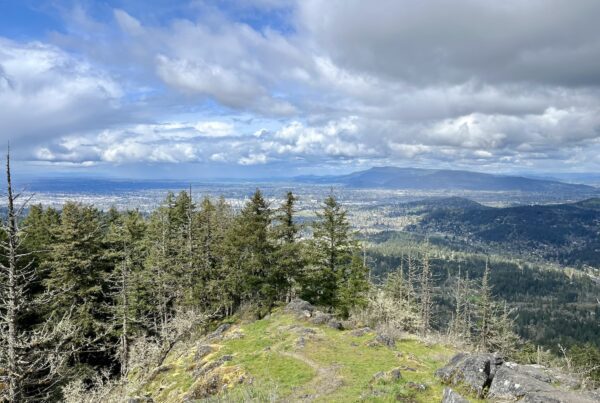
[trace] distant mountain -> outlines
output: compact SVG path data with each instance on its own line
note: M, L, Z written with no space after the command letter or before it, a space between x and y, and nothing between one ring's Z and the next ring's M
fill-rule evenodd
M296 177L295 180L303 183L324 184L339 184L350 187L357 188L415 189L420 190L461 190L484 191L517 191L540 192L565 192L572 191L600 193L600 189L586 185L564 183L550 180L534 179L518 176L495 175L468 171L385 167L376 167L366 170L338 176L306 176Z

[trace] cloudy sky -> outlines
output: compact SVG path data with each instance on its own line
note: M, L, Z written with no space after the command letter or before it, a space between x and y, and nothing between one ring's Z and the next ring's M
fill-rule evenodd
M335 173L383 165L454 168L499 172L598 172L600 161L600 0L375 0L223 0L178 2L166 0L38 1L0 0L0 141L9 143L22 171L36 175L55 173L148 177L284 176L308 173Z

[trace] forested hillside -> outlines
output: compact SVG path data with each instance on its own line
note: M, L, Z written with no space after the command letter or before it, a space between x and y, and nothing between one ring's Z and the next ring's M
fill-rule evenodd
M516 330L523 338L558 352L558 345L569 346L588 343L600 348L600 324L598 320L600 309L597 298L600 293L600 279L575 270L514 259L496 255L491 256L480 253L459 252L441 245L432 239L427 247L435 285L434 304L438 320L433 326L443 329L446 322L451 320L454 313L455 289L461 281L481 281L487 259L492 269L490 273L490 284L497 299L508 303L514 314ZM406 266L409 258L418 260L418 252L424 241L390 234L381 238L369 248L369 261L374 279L385 279L389 273L393 273L402 265Z
M423 215L418 223L411 226L406 230L427 234L439 234L447 236L449 241L466 243L499 253L511 254L531 259L540 259L573 266L598 266L600 262L600 216L599 199L595 198L573 203L564 204L519 206L503 208L488 207L466 200L451 198L409 203L406 207L413 214Z

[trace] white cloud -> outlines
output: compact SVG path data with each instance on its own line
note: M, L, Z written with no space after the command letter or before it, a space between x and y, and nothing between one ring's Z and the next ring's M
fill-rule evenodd
M267 163L267 157L266 155L261 153L259 154L254 154L252 153L248 155L248 156L240 158L238 162L242 165L250 165L263 164Z
M74 57L55 47L38 42L22 43L0 38L0 135L6 140L10 139L18 153L22 155L31 145L69 133L96 128L125 118L118 110L123 91L120 85L109 76L86 62Z
M463 166L544 166L561 161L598 168L600 161L589 156L600 149L600 31L594 17L600 9L595 1L549 0L552 7L536 2L493 3L459 0L450 7L442 0L426 0L417 4L384 0L376 7L358 0L292 1L274 5L270 0L232 4L228 13L207 2L194 3L183 17L159 24L119 9L113 11L113 22L96 22L79 7L72 15L70 34L53 34L54 40L74 53L43 43L20 43L0 39L0 123L5 132L17 133L37 150L33 157L47 161L103 161L109 163L143 162L170 163L206 161L245 165L302 160L317 164L350 163L455 164ZM244 22L249 14L277 19L278 24L259 19ZM95 66L107 66L112 75Z

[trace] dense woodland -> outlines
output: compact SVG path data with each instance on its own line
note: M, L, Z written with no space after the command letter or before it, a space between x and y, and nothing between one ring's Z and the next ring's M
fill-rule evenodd
M371 284L369 264L343 209L332 194L324 200L315 221L301 227L295 216L296 196L287 192L281 205L270 205L258 189L238 213L222 199L191 200L190 192L168 193L160 206L147 216L138 211L101 211L92 206L69 202L59 210L33 205L23 217L27 196L13 193L7 158L7 215L3 224L0 290L0 399L7 401L59 401L64 387L77 381L90 388L98 375L126 382L131 373L140 370L132 357L141 340L154 345L163 357L182 334L181 320L189 327L207 327L242 310L260 318L282 303L300 297L344 318L353 317L387 324L399 330L426 335L434 330L479 349L514 354L521 341L513 331L514 319L505 302L495 299L487 259L483 264L481 278L474 281L464 272L455 273L452 298L444 300L454 312L442 327L438 306L439 282L426 245L397 261L390 275L379 285Z

